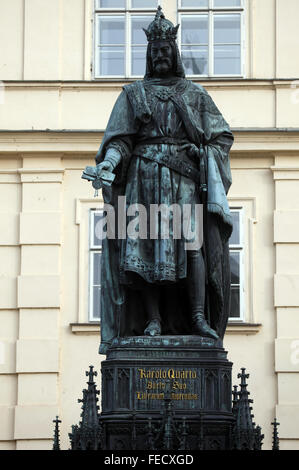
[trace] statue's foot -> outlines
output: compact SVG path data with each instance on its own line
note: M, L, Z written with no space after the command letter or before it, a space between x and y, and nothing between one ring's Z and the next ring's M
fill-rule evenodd
M204 317L200 314L195 314L193 317L193 332L198 335L205 337L209 337L218 340L219 338L215 330L212 329L208 324Z
M155 319L153 320L151 320L147 327L144 331L144 334L147 336L157 336L161 335L161 325L159 320Z

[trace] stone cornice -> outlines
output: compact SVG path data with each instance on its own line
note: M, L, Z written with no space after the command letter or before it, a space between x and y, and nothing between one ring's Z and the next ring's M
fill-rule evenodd
M69 90L121 90L124 85L136 81L136 79L127 80L117 79L106 81L108 80L100 80L84 81L45 81L3 81L5 88L9 90L30 90L36 89L68 91ZM204 86L207 90L220 89L225 89L229 88L236 89L265 89L290 88L298 79L294 78L288 79L238 79L234 78L222 79L213 78L209 79L204 78L200 79L189 79Z
M104 131L102 130L72 130L54 131L0 131L0 152L2 156L8 154L18 154L18 156L33 154L46 154L53 157L71 154L73 156L84 158L95 154L99 147ZM282 155L285 153L290 154L296 153L298 156L299 142L299 129L291 129L287 130L277 129L243 129L233 130L235 141L232 150L232 155L238 154L249 155L253 153L257 156L260 154L264 156L273 156L278 153Z

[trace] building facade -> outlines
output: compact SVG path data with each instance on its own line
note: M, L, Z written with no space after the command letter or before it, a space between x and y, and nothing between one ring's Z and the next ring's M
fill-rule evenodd
M92 363L99 372L102 357L98 355L100 325L98 303L100 284L98 269L101 252L100 242L93 234L103 203L101 196L95 198L91 185L80 178L85 165L92 165L114 103L123 85L141 77L144 69L145 37L140 29L151 21L158 4L157 0L0 0L0 265L0 449L51 449L54 417L58 414L61 420L62 447L67 450L70 427L79 421L80 406L77 402L85 385L84 373ZM160 0L168 19L180 24L179 45L188 77L206 88L231 126L236 139L231 154L233 184L228 196L235 224L231 244L232 280L232 312L224 344L234 365L234 383L238 384L237 374L242 366L250 373L249 386L254 403L255 420L265 434L264 449L271 448L271 423L276 416L280 424L281 449L299 449L299 64L297 23L299 4L296 0Z

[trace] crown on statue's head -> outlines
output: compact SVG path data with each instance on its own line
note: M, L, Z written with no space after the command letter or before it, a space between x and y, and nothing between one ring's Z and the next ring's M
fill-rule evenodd
M163 15L161 6L159 6L156 13L154 21L149 25L147 30L143 28L144 31L147 37L148 42L161 41L165 40L168 41L172 40L176 40L177 36L177 32L180 25L174 27L173 23L166 19L164 13Z

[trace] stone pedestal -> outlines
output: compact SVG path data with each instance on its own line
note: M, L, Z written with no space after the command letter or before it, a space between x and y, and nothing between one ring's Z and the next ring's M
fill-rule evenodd
M231 379L232 364L227 360L227 354L222 345L222 341L196 336L162 336L158 337L137 337L119 338L114 341L108 352L106 360L102 362L102 412L101 416L105 432L105 447L110 450L125 449L135 449L146 450L148 446L148 423L150 417L157 430L162 418L166 394L171 400L173 420L179 429L184 421L188 430L187 450L204 449L228 449L230 445L231 427L233 422L231 392L232 388Z

